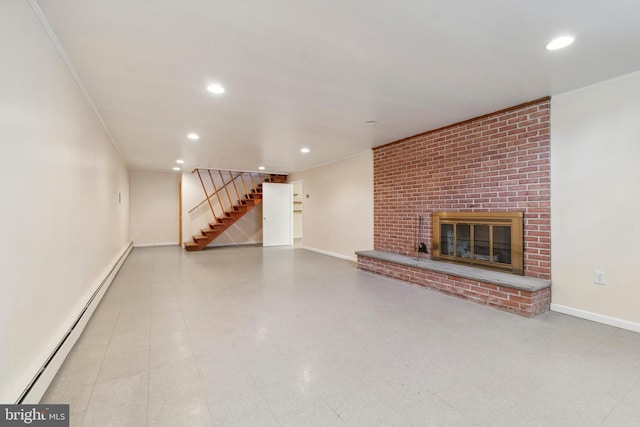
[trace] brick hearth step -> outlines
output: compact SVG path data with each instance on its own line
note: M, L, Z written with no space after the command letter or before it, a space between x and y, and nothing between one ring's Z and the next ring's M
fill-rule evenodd
M527 317L532 317L549 310L551 294L551 281L530 277L488 270L461 265L412 257L380 251L357 251L358 268L423 286L431 289Z

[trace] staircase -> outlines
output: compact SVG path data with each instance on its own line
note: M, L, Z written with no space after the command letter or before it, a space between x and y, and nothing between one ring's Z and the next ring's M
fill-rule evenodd
M190 251L198 251L203 249L248 212L262 202L262 182L277 183L287 183L287 176L278 174L263 174L250 172L203 169L197 168L191 173L197 173L206 198L188 212L190 213L207 203L213 216L213 221L209 223L207 228L201 230L201 234L193 236L193 242L185 242L185 250ZM210 182L212 191L208 191L205 182Z

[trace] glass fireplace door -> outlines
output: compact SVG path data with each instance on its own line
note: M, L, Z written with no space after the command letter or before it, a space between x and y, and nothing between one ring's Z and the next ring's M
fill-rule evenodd
M432 259L455 262L523 274L522 216L522 212L435 212L433 216L433 244Z

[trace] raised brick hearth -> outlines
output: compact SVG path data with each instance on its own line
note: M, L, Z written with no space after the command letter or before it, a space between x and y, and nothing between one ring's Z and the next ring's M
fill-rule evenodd
M520 276L507 273L484 270L471 267L420 259L377 251L357 251L358 268L368 271L419 285L450 295L527 317L532 317L549 310L551 295L551 281Z

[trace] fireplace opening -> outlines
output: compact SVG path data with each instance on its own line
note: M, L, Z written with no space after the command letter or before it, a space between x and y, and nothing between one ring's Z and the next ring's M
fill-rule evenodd
M465 264L523 275L523 212L434 212L432 220L432 259Z

